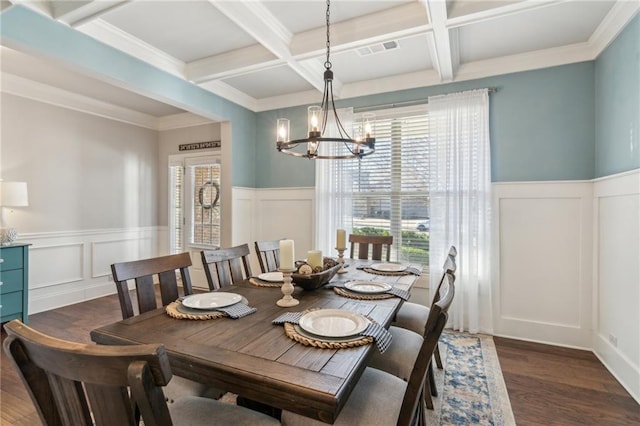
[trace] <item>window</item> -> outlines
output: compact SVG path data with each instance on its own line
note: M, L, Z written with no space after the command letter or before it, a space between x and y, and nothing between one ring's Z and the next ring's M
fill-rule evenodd
M349 161L353 179L352 210L351 224L353 233L369 235L392 235L394 239L392 258L399 261L413 262L427 265L429 257L429 155L427 147L428 123L425 106L421 110L387 111L376 112L375 130L376 138L376 153L359 161Z
M220 186L221 166L219 159L211 156L191 157L184 158L176 156L170 159L169 166L169 213L170 245L171 253L178 253L195 248L219 248L221 236L220 220L221 212Z

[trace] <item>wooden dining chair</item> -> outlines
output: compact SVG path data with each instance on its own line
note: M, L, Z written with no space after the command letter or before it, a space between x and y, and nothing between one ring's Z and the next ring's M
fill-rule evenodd
M371 236L351 234L349 235L350 249L350 256L352 260L357 252L357 259L382 260L384 250L385 253L385 260L390 262L391 246L393 242L393 236Z
M200 252L208 283L210 289L214 290L229 286L248 278L252 275L249 256L250 252L248 244L243 244L238 246L227 248L223 248L216 250L204 250Z
M429 314L430 308L418 303L408 302L404 302L394 318L392 325L402 328L407 329L419 334L423 334ZM447 272L455 273L457 269L456 259L457 251L456 246L451 246L442 268L442 274L433 294L431 306L440 299L441 287ZM434 354L436 365L439 369L443 369L439 347L435 347Z
M128 285L128 280L134 280L138 306L138 315L158 308L157 299L154 280L158 279L162 306L166 306L180 297L177 276L177 270L180 275L184 295L191 295L193 291L189 272L189 268L192 264L189 253L178 254L133 261L111 264L112 275L117 289L123 320L135 316ZM206 396L213 398L218 398L225 392L181 377L176 377L165 390L166 396L170 402L187 395Z
M189 397L177 401L169 407L163 393L163 386L171 383L172 375L168 357L163 345L159 344L112 346L84 344L62 340L40 333L16 319L4 325L8 335L3 344L4 349L26 387L43 424L72 426L89 425L138 425L140 416L146 425L247 425L279 425L278 421L262 414L240 407L205 398Z
M382 370L408 382L413 374L414 365L418 363L417 358L428 357L420 363L427 362L424 395L424 400L427 408L433 409L432 395L437 397L437 392L431 360L435 353L444 326L434 328L435 317L441 313L447 314L455 293L455 275L450 271L445 274L442 284L442 298L433 304L430 310L424 333L421 335L412 331L391 325L389 330L392 335L392 343L384 354L378 352L374 353L369 362L370 367ZM428 342L429 351L424 351L423 347Z
M430 313L427 329L423 337L416 335L419 343L411 348L413 356L406 368L408 380L404 380L398 376L370 366L365 369L333 425L343 426L362 425L392 425L407 426L417 424L426 425L426 420L423 403L431 401L429 394L422 397L428 377L426 373L431 360L433 351L448 318L448 310L453 299L454 287L452 282L447 292L440 301L436 303ZM282 411L282 425L289 426L325 425L324 423L287 411ZM391 344L397 346L394 338ZM383 356L392 348L389 348Z
M280 240L273 241L255 241L255 249L259 262L261 270L264 273L278 270L280 262L280 253L279 246Z
M184 253L126 262L115 263L111 265L112 274L118 293L123 319L131 317L135 315L127 283L130 280L134 280L138 306L138 313L143 313L158 308L154 284L154 280L158 279L162 306L165 306L179 298L178 282L176 271L179 272L184 295L189 295L193 293L189 272L189 268L192 264L189 253Z

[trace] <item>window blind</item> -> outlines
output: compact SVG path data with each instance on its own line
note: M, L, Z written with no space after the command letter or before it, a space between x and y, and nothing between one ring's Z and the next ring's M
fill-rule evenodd
M375 121L376 153L360 161L344 162L350 165L353 178L352 228L354 233L369 235L392 235L394 239L392 259L428 265L429 220L429 181L428 122L426 107L420 109L383 111L378 113Z

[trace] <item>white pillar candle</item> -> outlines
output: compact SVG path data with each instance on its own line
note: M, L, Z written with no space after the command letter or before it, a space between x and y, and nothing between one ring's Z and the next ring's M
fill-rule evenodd
M279 240L280 260L280 269L287 270L292 270L295 268L294 263L294 240Z
M311 250L313 251L308 251L307 258L307 262L311 267L315 269L318 266L323 267L323 260L322 251L316 250Z
M346 231L343 229L338 229L337 232L337 237L336 248L339 249L345 249L346 247Z

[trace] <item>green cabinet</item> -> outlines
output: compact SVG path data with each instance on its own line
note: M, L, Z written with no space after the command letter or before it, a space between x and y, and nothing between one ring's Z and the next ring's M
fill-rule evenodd
M14 319L20 319L26 324L28 320L28 266L29 244L13 244L6 246L0 246L0 322L5 322Z

